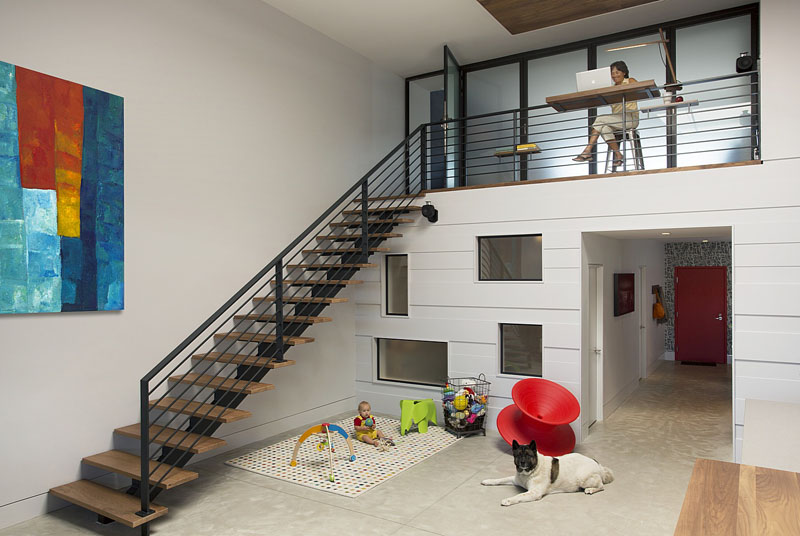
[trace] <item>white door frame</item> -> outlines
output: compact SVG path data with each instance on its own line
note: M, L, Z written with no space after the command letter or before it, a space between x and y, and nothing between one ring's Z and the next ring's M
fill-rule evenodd
M589 359L596 361L596 398L594 401L596 413L596 421L602 421L604 417L603 413L603 375L604 365L603 346L604 276L603 272L604 268L602 264L589 264L589 278L594 277L595 295L595 321L593 325L588 326L590 330L594 330L595 348L589 348ZM593 366L590 361L589 366Z
M648 363L647 356L647 324L649 315L648 306L647 271L646 265L639 265L639 272L640 283L639 288L639 339L638 343L639 361L639 378L644 380L647 376L647 367Z

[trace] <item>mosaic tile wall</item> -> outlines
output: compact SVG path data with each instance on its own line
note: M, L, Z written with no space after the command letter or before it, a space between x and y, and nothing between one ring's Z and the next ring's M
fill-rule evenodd
M712 242L704 243L686 242L682 243L665 243L664 305L667 312L667 323L665 327L665 350L674 351L674 268L682 266L727 266L727 290L728 294L727 303L728 308L727 315L727 335L728 355L732 354L732 289L731 278L732 274L731 263L731 242Z

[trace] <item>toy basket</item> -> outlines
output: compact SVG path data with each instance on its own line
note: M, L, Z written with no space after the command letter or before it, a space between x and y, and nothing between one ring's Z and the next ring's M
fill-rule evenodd
M486 381L483 373L478 377L450 377L442 390L442 403L446 430L458 437L480 433L485 436L485 429L486 413L488 405L490 382Z

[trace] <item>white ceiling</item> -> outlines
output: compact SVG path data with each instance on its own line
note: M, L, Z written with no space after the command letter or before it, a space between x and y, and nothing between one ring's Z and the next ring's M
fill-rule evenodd
M403 77L439 70L443 62L442 47L447 43L462 65L527 51L549 47L750 3L753 0L661 0L641 6L512 36L475 0L262 0L288 15L366 57L383 68Z
M700 242L703 240L707 240L711 242L731 241L731 227L696 227L692 228L665 228L599 232L591 233L616 239L631 240L656 240L660 242ZM662 233L670 233L666 236Z

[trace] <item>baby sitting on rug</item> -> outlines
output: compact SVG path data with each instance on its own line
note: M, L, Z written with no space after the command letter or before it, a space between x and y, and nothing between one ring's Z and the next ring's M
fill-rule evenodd
M359 415L354 418L354 429L358 440L374 446L382 450L386 450L390 446L394 446L393 440L385 437L383 433L377 429L375 417L371 413L371 405L366 401L361 401L358 406L358 411Z

